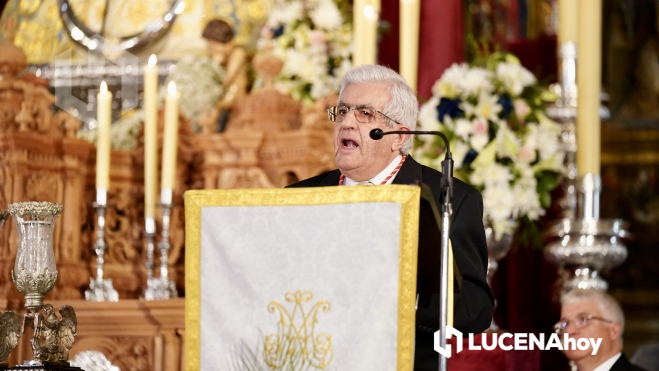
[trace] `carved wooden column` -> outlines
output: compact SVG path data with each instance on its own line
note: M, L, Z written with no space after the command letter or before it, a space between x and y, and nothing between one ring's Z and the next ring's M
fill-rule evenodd
M6 182L1 198L5 202L0 207L6 209L8 203L28 201L47 201L63 203L64 183L61 169L62 159L60 139L51 138L36 132L21 132L13 131L0 136L0 165ZM9 274L13 268L18 241L13 221L9 220L2 233L9 236L5 243L7 247L0 258L0 294L10 298L22 297L14 288ZM63 224L59 221L55 227L53 239L55 254L59 253Z
M215 133L211 134L205 133L200 133L192 136L191 141L196 152L196 156L194 164L195 168L195 184L203 189L217 189L219 174L222 168L223 161L220 149L229 147L225 139L222 135Z
M64 187L64 209L58 223L62 225L63 233L56 256L59 274L57 282L58 298L63 299L77 299L82 298L81 290L89 284L89 274L87 261L83 260L82 228L85 223L88 207L84 196L86 178L89 171L90 158L93 151L93 144L76 138L64 138L62 142Z

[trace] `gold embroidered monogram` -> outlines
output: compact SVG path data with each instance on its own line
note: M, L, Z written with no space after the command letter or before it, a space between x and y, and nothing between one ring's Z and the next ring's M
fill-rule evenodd
M320 310L326 312L330 311L330 302L326 300L317 301L310 309L305 309L306 303L310 303L313 298L313 292L296 290L285 294L285 301L293 305L290 311L281 303L274 301L268 304L268 312L279 314L278 327L278 333L266 335L263 356L265 362L272 370L279 369L307 369L311 368L323 370L331 363L334 353L330 335L326 333L316 333L315 327L318 323L318 314Z

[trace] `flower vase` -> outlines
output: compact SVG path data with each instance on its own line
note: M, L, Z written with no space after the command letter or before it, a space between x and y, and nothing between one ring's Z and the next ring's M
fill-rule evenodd
M506 257L510 250L512 244L514 232L503 234L500 239L496 239L494 231L492 227L486 224L485 229L488 254L487 280L491 287L492 278L498 268L498 261L499 261ZM493 316L489 331L496 331L500 330L499 326L495 323ZM495 309L496 307L496 299L495 301Z

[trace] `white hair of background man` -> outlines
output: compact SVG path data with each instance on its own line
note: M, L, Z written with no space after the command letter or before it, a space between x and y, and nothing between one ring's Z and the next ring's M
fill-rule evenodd
M387 85L390 98L381 111L392 119L404 125L408 126L411 130L415 130L419 108L418 100L416 96L402 76L389 68L378 65L363 65L349 71L342 79L340 91L340 97L348 85L353 84L382 84ZM413 140L412 135L399 151L404 154L409 154ZM394 123L388 123L388 127L393 127Z
M624 314L618 302L611 296L603 292L591 289L574 289L565 294L561 299L561 305L571 304L583 301L592 301L596 303L600 310L604 319L620 323L621 329L621 335L624 330ZM622 342L622 335L619 340Z

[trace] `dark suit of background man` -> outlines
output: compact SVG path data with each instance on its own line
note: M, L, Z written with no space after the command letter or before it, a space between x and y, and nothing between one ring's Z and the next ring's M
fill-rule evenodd
M339 169L294 184L290 187L347 186L368 182L376 185L385 184L412 184L416 181L422 181L430 187L439 210L440 181L441 173L416 162L409 154L412 143L411 135L388 135L377 141L371 139L369 133L374 127L385 130L415 130L418 111L418 102L415 95L402 77L388 68L375 65L365 65L352 70L343 77L338 104L328 110L330 119L335 122L334 139L335 161ZM483 207L480 193L461 181L454 179L452 223L450 233L455 259L463 279L461 292L455 294L454 327L466 334L483 332L491 323L494 299L486 280L487 252L484 228L482 221ZM415 370L438 370L438 353L433 350L433 333L439 329L439 295L425 296L421 295L416 316Z

